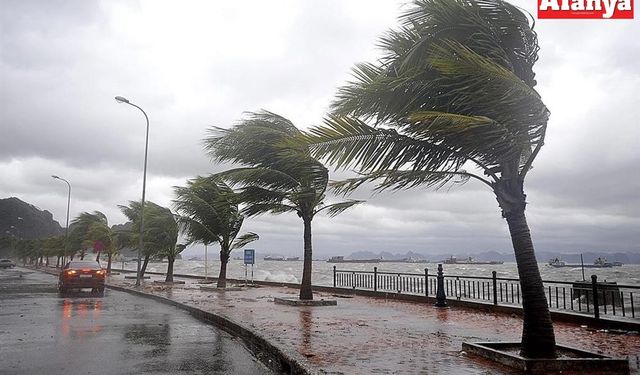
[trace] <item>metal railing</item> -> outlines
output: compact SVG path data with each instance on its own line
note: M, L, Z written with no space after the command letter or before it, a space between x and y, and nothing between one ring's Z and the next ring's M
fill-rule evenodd
M334 265L333 270L333 286L337 287L415 295L431 296L435 297L437 293L438 277L442 277L442 286L446 298L468 301L472 301L508 306L522 306L522 297L519 279L498 277L494 270L491 276L442 275L430 273L426 267L423 273L384 272L375 267L370 271L338 270ZM635 313L640 304L640 286L624 285L608 282L598 282L595 274L590 281L578 281L574 282L543 280L549 309L560 311L568 311L595 316L596 320L603 316L640 319L640 314Z

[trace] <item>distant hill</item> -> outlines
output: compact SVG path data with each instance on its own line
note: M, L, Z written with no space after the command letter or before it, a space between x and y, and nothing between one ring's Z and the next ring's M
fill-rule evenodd
M48 211L40 209L15 197L11 197L4 199L0 199L0 236L13 236L23 239L36 239L46 237L53 235L59 235L65 232L58 222L53 219L53 215Z

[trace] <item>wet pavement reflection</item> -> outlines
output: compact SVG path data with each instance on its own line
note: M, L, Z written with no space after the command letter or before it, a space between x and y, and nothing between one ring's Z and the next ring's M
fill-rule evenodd
M107 290L104 297L96 297L86 291L62 297L55 292L55 277L36 273L25 273L24 277L4 277L0 271L0 374L45 374L49 375L92 374L272 374L237 339L195 319L182 310L150 300L115 291ZM36 287L37 292L29 292L30 287ZM45 288L51 282L53 287Z

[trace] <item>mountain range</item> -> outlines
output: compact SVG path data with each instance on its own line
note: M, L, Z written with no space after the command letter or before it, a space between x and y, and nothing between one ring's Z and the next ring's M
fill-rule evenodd
M36 239L46 237L53 235L59 235L65 232L58 222L53 219L53 215L48 211L40 209L15 197L0 199L0 236L6 236L15 237L23 239Z

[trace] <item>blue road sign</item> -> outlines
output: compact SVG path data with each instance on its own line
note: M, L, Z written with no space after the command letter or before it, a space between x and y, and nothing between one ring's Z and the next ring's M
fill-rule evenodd
M244 265L251 264L253 265L255 262L255 249L244 249Z

